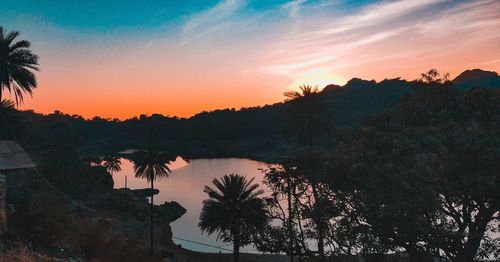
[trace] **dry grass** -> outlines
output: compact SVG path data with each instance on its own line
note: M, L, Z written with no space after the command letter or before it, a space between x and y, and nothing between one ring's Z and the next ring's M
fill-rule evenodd
M68 248L70 252L90 261L122 262L151 261L160 261L161 259L148 256L147 252L137 245L131 242L110 234L106 225L88 220L80 219L74 219L72 222L71 232L59 243Z
M30 252L28 248L20 243L17 243L4 254L0 256L0 261L11 262L44 262L53 261L47 257L38 255L31 252Z

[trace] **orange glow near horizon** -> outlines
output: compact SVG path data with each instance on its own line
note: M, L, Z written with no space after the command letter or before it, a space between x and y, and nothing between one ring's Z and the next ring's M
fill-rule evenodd
M465 70L477 68L500 72L500 1L490 0L459 2L436 0L411 1L407 0L381 1L343 9L333 2L292 1L282 4L266 7L267 12L259 12L248 7L252 3L241 0L222 0L211 6L203 6L172 22L148 21L145 26L117 25L107 20L109 28L102 29L100 19L94 26L66 24L48 15L30 16L16 13L17 8L0 18L0 24L11 30L20 30L22 39L31 40L33 52L40 56L41 71L37 73L38 87L20 108L47 114L56 110L89 118L96 116L124 119L140 115L157 113L170 116L189 117L202 111L258 106L284 101L283 93L304 84L322 87L328 84L342 85L354 77L370 80L401 77L410 80L419 78L420 74L434 68L443 73L450 72L452 79ZM144 17L150 17L149 11L145 10Z
M279 86L274 86L257 80L249 81L236 79L232 80L226 79L209 87L203 83L191 83L191 86L162 92L162 84L139 87L132 85L113 88L104 88L108 85L104 83L93 83L92 81L72 84L72 79L64 79L55 75L53 79L45 78L44 72L38 73L39 84L32 99L28 95L20 109L27 110L31 109L39 113L48 114L58 110L68 114L78 114L88 119L97 116L105 118L117 118L122 120L143 114L150 115L156 113L172 116L189 117L204 111L210 111L218 109L250 107L276 103L284 100L283 92L297 88L303 84L309 84L322 88L329 84L343 85L352 77L358 77L369 80L373 79L380 81L386 78L402 77L404 79L412 80L418 78L420 73L432 68L422 65L420 71L409 70L398 73L373 75L365 78L360 75L354 75L347 77L331 74L324 70L309 72L293 80L282 80ZM465 67L456 65L454 70L446 70L441 72L450 72L454 78L464 70L475 68L480 66ZM270 86L267 92L256 93L252 92L255 86ZM498 71L498 67L493 66L489 67L484 66L480 69ZM233 86L238 86L238 91L234 93ZM377 68L371 68L372 72L378 72ZM123 91L114 92L122 87Z

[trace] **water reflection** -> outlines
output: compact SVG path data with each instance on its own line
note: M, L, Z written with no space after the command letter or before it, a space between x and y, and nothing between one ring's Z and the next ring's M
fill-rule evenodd
M155 188L159 189L160 193L154 197L155 204L159 204L167 201L175 201L179 203L188 210L186 214L178 220L171 224L174 236L213 245L220 246L225 245L225 243L215 241L216 236L210 236L202 235L200 230L197 226L202 205L202 201L207 197L203 191L204 185L211 185L211 181L216 177L222 176L226 174L237 173L245 176L249 178L255 177L254 182L262 184L263 176L259 169L267 167L266 163L245 159L234 158L216 159L198 159L189 161L189 163L179 157L171 165L172 172L169 177L155 182ZM115 188L119 188L124 187L126 175L128 187L133 189L146 188L150 187L146 180L134 177L133 164L123 158L122 163L122 171L114 175ZM190 243L173 239L174 241L186 248L199 251L210 252L218 252L219 250ZM252 247L246 247L241 250L243 252L250 252L254 251Z

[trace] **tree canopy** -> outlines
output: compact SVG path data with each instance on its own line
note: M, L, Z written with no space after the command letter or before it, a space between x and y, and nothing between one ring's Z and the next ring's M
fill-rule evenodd
M461 92L451 87L425 83L416 93L404 98L395 109L368 120L366 126L352 142L341 146L335 155L336 172L343 172L350 174L353 187L351 191L355 204L353 214L362 219L358 225L375 238L381 250L396 250L401 247L414 257L424 254L439 255L438 251L457 261L470 261L485 254L481 250L497 245L488 237L489 227L498 223L498 214L500 210L500 150L500 91L488 89L477 89Z

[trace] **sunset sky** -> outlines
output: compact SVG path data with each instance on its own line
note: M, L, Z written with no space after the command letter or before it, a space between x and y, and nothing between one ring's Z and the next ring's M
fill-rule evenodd
M309 1L241 0L212 1L204 0L138 1L134 0L96 1L0 0L0 24L9 30L21 30L21 38L32 41L32 50L40 56L40 71L37 75L39 84L33 98L27 98L22 108L47 113L57 110L86 117L98 116L125 118L141 114L161 113L167 115L190 116L200 111L221 108L237 108L273 103L283 100L283 92L305 84L324 86L329 83L343 84L353 77L379 80L401 76L407 79L415 79L423 72L433 67L454 77L466 69L478 68L500 72L500 0L463 1L421 0L370 1L324 0Z

